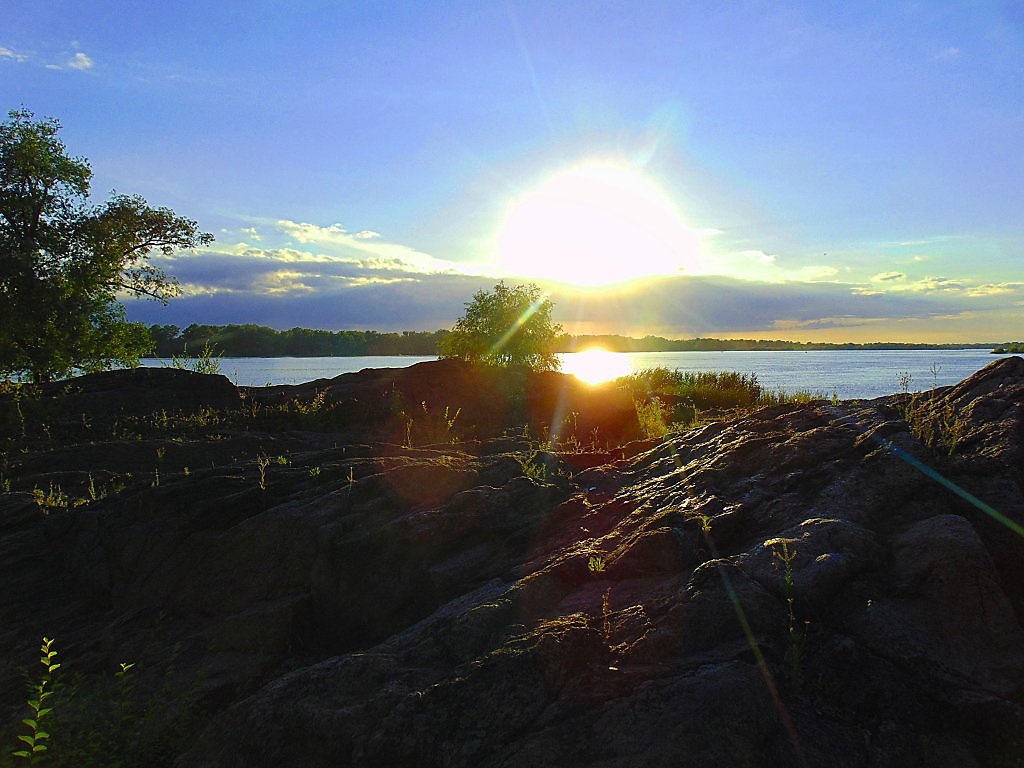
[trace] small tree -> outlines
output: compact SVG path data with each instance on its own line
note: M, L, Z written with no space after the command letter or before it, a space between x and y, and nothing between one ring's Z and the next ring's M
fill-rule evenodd
M0 124L0 375L24 374L39 382L77 370L103 370L116 362L132 366L153 344L144 325L127 322L118 296L150 297L165 302L179 293L177 283L147 261L154 248L165 254L211 242L212 235L199 233L196 222L178 216L166 208L153 208L138 196L116 195L97 207L87 203L92 171L86 159L70 157L57 135L61 125L54 119L36 120L30 110L9 111L9 118Z
M440 343L441 357L451 357L506 366L524 365L536 370L557 370L561 365L553 350L553 343L562 330L561 326L553 322L551 316L553 304L535 284L508 286L500 281L492 291L479 290L467 304L464 316L458 320L454 328Z

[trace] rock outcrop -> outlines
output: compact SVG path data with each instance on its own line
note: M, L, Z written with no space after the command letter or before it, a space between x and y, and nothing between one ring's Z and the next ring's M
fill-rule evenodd
M123 660L139 662L130 703L146 723L123 739L126 753L147 755L143 763L190 766L850 766L1024 766L1024 359L1000 359L955 387L925 395L909 408L905 397L774 407L665 438L620 444L636 436L615 393L590 395L559 376L537 380L520 400L498 379L475 383L441 364L356 374L294 388L243 389L240 410L251 414L318 398L328 429L316 430L316 414L302 414L301 428L261 429L259 423L184 416L161 428L130 422L139 435L57 441L11 437L4 470L13 487L0 498L0 703L14 732L24 701L18 667L30 668L39 635L55 636L67 669L99 681ZM447 404L480 430L469 443L404 447L389 435L395 399L436 413ZM622 439L552 451L503 430L517 418L551 428L568 402L584 435L591 426ZM56 486L80 489L62 506L39 497ZM85 476L124 488L84 495Z

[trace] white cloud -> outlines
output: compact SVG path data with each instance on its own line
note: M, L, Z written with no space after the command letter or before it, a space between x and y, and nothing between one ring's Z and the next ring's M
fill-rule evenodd
M17 62L25 62L28 58L26 55L20 54L6 47L0 46L0 58L10 59Z
M971 288L966 292L968 296L974 297L1003 296L1024 293L1024 283L1008 283L986 284L982 284Z
M457 264L431 256L408 246L380 241L376 232L372 238L367 236L368 230L352 234L339 224L323 227L312 224L287 220L277 220L276 225L279 230L300 243L314 245L335 251L337 255L357 263L366 268L414 272L426 274L443 273L460 273L465 271Z
M934 60L947 60L956 58L961 54L961 50L959 48L950 46L944 49L934 56Z
M73 69L84 71L93 68L94 64L93 60L83 52L80 51L75 53L73 57L67 61L67 66Z
M930 276L910 284L912 290L927 292L946 291L961 291L967 289L967 284L963 281L940 277L935 277Z
M369 230L362 230L362 231L355 233L354 237L365 240L368 239L376 239L380 237L379 233Z

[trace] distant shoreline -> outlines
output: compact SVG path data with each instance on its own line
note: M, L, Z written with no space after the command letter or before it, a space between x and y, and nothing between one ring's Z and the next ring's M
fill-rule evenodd
M281 358L286 357L367 357L390 356L436 356L439 342L449 332L445 330L430 332L417 331L387 332L356 330L335 331L297 328L282 331L264 326L231 324L222 326L193 324L185 328L155 325L149 327L155 343L154 356L159 358L201 353L207 346L213 353L226 358L247 357ZM797 351L874 351L1000 349L1013 350L1012 342L982 342L937 344L905 342L836 343L828 342L803 342L787 340L723 339L708 338L671 339L655 336L637 338L612 334L600 335L561 335L555 342L553 352L567 353L595 347L615 352Z

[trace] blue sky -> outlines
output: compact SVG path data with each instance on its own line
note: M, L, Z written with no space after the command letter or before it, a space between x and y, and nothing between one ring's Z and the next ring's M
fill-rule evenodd
M285 327L432 329L452 325L472 292L501 278L538 280L553 293L557 315L569 330L835 340L997 341L1024 337L1024 4L1017 2L904 3L448 2L81 3L9 0L0 34L0 104L60 118L70 152L91 159L95 193L132 192L191 217L218 238L210 249L161 261L187 292L168 306L130 301L129 316L149 322L253 322ZM594 186L585 180L558 188L575 215L513 216L518 211L553 207L537 193L553 178L596 163L619 169L624 187L639 178L675 213L661 262L649 264L652 198L574 199ZM576 286L566 273L599 278L610 261L637 266L636 281ZM499 252L509 242L532 253Z

